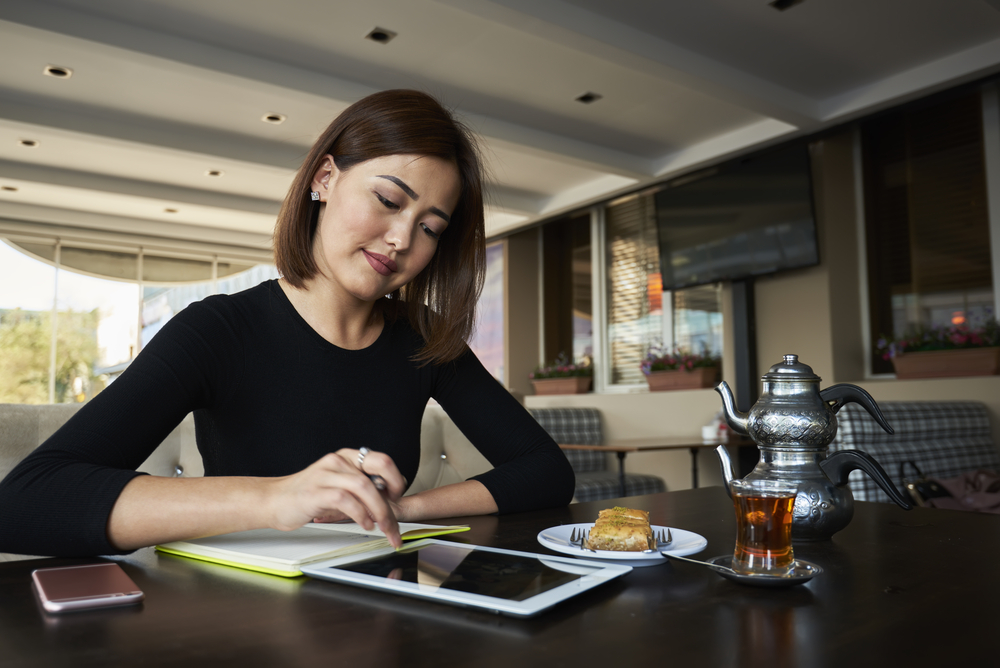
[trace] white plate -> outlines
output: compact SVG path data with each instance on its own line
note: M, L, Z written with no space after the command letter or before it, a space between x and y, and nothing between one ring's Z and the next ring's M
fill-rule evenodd
M589 559L600 559L634 567L659 565L665 562L667 558L659 554L649 554L638 552L606 551L602 550L593 551L573 546L568 543L573 530L588 531L593 527L593 523L578 523L558 526L543 530L538 534L537 539L542 546L561 553ZM701 535L685 530L669 527L673 541L666 551L679 556L685 556L703 551L708 541ZM668 527L655 525L651 527L654 533L661 531L665 533Z

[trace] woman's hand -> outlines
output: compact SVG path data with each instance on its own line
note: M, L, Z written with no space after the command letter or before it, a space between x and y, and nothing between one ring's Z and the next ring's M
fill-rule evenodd
M397 519L391 507L400 499L405 487L405 481L390 457L380 452L368 451L359 467L359 450L342 449L334 453L329 454L297 474L274 479L268 497L272 526L284 530L295 529L309 522L330 522L349 518L368 530L377 525L395 548L401 546ZM386 488L380 491L368 476L381 476Z

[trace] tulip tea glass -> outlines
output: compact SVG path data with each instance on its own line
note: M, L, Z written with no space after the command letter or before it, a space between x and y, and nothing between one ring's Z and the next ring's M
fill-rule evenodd
M737 538L732 567L737 573L755 575L786 576L794 571L794 560L792 544L792 530L796 490L785 484L775 484L771 481L756 480L751 482L735 480L732 484L732 498L734 502L737 524Z

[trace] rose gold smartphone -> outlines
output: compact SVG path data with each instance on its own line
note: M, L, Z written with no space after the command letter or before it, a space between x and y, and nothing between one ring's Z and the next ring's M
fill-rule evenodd
M117 563L101 563L76 566L38 569L31 573L36 592L45 610L54 613L136 604L142 601L144 594Z

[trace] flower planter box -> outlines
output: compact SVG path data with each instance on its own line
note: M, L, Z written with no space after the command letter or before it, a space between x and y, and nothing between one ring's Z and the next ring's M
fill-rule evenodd
M587 393L590 389L592 381L592 377L588 376L570 377L532 380L536 395L572 394Z
M691 370L677 370L652 372L646 376L650 391L663 391L706 388L712 387L718 382L719 374L719 367L697 367Z
M996 375L1000 372L1000 347L975 348L903 353L892 359L897 379L908 379L977 376Z

